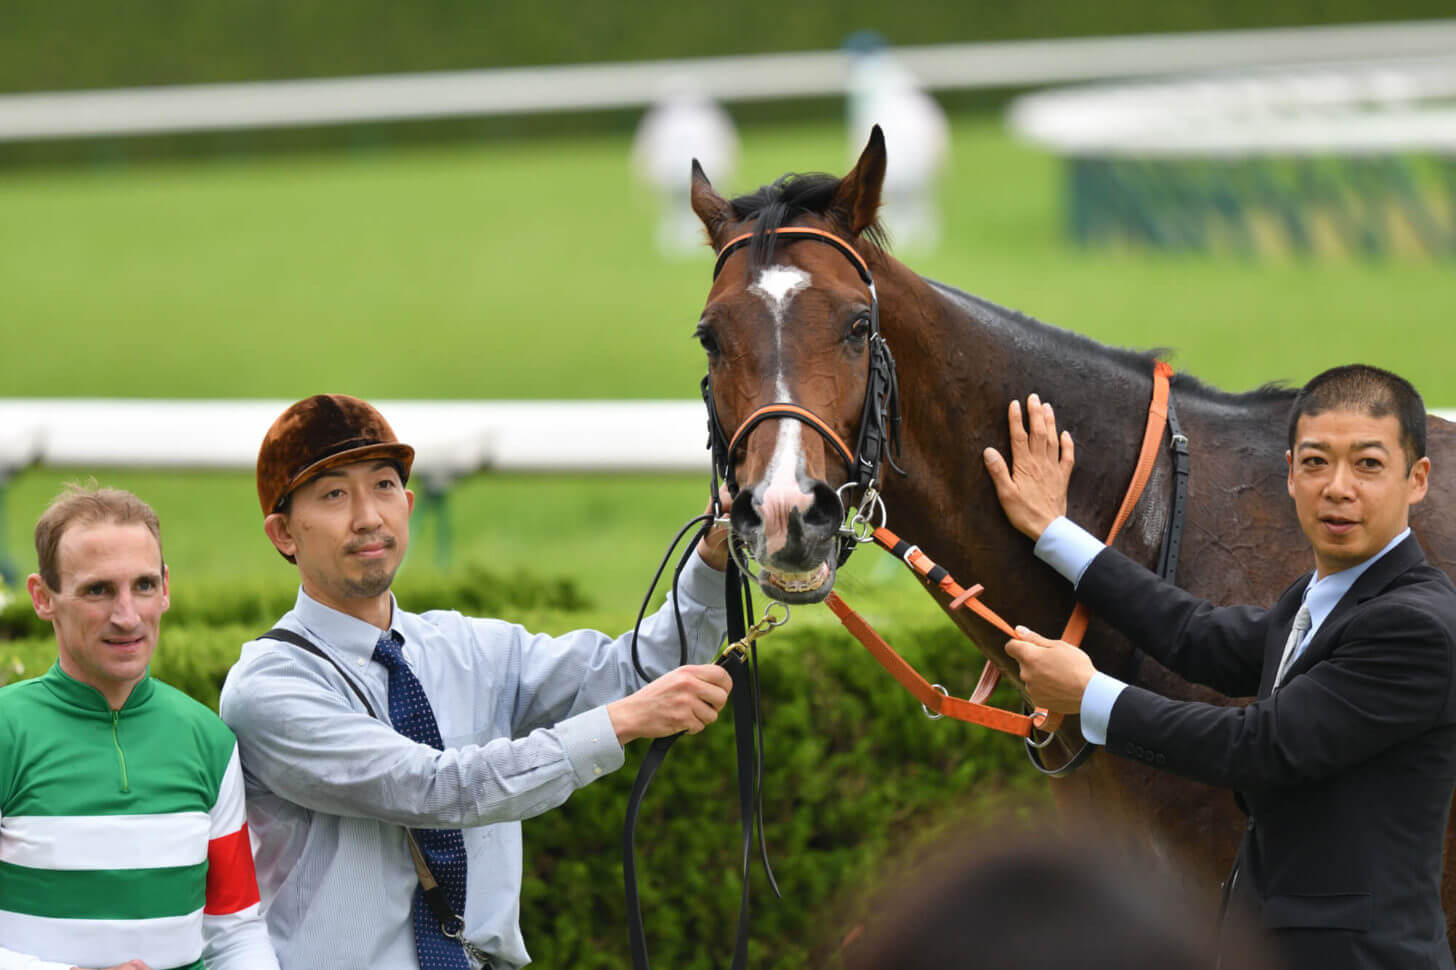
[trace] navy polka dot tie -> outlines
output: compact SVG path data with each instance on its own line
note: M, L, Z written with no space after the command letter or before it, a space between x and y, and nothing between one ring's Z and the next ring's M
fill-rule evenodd
M380 637L372 658L387 669L389 716L395 730L413 740L443 751L443 744L432 708L422 686L402 656L403 638L393 631ZM456 829L412 829L416 840L437 882L445 892L454 913L464 914L467 863L461 832ZM417 886L412 907L416 946L421 970L469 970L470 965L459 942L446 937L424 898L423 889Z

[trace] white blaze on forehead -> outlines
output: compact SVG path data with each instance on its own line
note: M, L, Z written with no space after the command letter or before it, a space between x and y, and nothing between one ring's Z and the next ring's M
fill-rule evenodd
M774 315L776 324L782 327L783 313L789 301L796 293L809 285L811 278L808 273L796 267L781 265L773 265L760 270L757 280L749 287L749 291L763 298Z
M787 539L788 517L793 508L807 508L813 499L799 487L798 474L802 465L800 422L781 418L773 456L770 461L760 495L765 551L771 555L783 546ZM783 333L786 310L793 297L811 284L810 274L798 268L780 264L763 268L749 290L764 301L774 319L776 362L775 394L778 403L791 403L782 365Z

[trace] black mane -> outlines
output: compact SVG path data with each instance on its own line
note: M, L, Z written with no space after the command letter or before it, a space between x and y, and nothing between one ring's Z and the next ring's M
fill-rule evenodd
M763 266L772 258L775 240L772 231L788 225L802 215L813 215L826 219L848 238L850 234L844 214L833 209L834 195L840 184L840 178L824 173L789 173L752 193L733 198L729 203L736 219L742 221L757 220L749 250L749 265L751 269ZM888 249L888 240L883 226L877 218L858 237L877 249Z
M1137 373L1147 373L1155 360L1168 358L1172 348L1160 347L1144 350L1116 347L1100 343L1082 334L1061 328L990 300L934 280L927 280L934 286L952 293L994 315L998 315L1044 333L1056 333L1058 342L1071 342L1084 348L1087 354L1109 358ZM1179 371L1173 376L1173 388L1185 393L1193 393L1206 400L1238 405L1291 402L1298 390L1280 381L1270 382L1247 392L1230 392L1205 383L1187 372Z

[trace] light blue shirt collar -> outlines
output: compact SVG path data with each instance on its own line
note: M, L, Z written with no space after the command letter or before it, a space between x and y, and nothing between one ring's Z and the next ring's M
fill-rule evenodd
M1313 573L1303 595L1303 601L1309 608L1311 619L1311 627L1299 646L1300 651L1312 638L1343 597L1369 568L1407 538L1412 533L1409 526L1387 544L1381 551L1355 566L1328 575L1316 580Z
M369 623L329 607L313 599L300 586L293 613L313 635L331 647L349 654L371 658L383 631ZM398 622L400 616L394 596L391 591L391 630L408 642Z

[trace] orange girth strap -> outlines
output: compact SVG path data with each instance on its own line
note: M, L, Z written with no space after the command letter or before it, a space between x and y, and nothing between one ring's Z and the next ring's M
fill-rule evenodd
M1105 541L1110 546L1127 520L1140 497L1151 474L1158 455L1167 420L1167 406L1173 369L1165 362L1155 360L1153 390L1145 432L1133 477ZM1075 608L1061 636L1062 640L1080 646L1088 623L1088 609L1080 602Z
M971 699L964 700L944 694L927 681L833 591L826 598L825 603L877 661L931 712L1023 737L1030 737L1033 730L1048 733L1057 730L1064 716L1039 709L1030 715L1017 714L984 704L999 679L999 668L988 661ZM949 609L968 608L1010 638L1016 635L1012 626L978 597L984 588L978 584L966 589L918 548L883 527L874 530L873 539L950 597ZM1154 367L1153 392L1143 439L1134 474L1105 541L1111 545L1141 497L1156 461L1166 424L1172 367L1159 360ZM1088 615L1086 607L1078 603L1060 638L1079 646L1087 628Z

